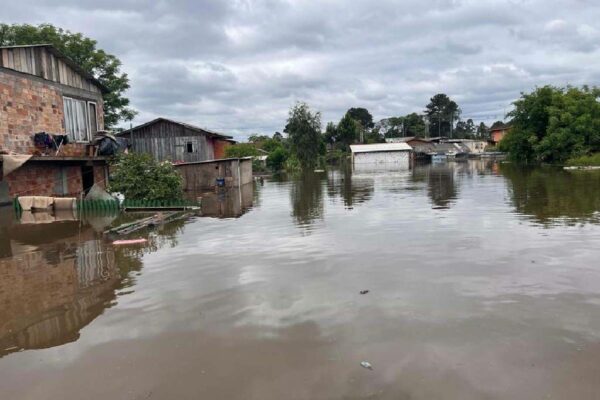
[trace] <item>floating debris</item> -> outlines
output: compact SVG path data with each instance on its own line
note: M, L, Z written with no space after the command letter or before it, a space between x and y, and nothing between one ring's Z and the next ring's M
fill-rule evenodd
M129 245L146 243L147 241L147 239L141 238L137 239L121 240L117 240L112 243L114 244L112 245Z
M372 365L368 362L366 361L362 361L360 364L362 367L370 370L374 370L373 369Z
M360 293L361 295L365 295L365 294L369 293L369 290L361 290Z

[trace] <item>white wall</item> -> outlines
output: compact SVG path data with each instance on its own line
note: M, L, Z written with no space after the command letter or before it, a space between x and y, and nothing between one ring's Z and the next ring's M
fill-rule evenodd
M391 166L404 169L408 169L410 165L410 151L389 151L385 152L373 152L353 153L354 165L380 165Z

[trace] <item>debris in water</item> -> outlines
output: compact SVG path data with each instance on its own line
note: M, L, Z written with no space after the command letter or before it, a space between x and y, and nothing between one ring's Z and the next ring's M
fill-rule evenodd
M112 245L128 245L146 243L147 241L147 239L141 238L137 239L121 240L117 240L112 243L114 244Z
M361 290L360 293L361 295L365 295L365 294L369 293L369 290Z
M372 365L368 362L366 361L362 361L360 364L362 367L370 370L374 370L373 369Z

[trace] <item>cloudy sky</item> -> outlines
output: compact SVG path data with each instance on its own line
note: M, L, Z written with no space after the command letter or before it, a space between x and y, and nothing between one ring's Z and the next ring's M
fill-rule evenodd
M455 99L463 109L463 117L486 122L501 119L519 93L544 84L600 84L600 3L596 0L213 0L65 0L59 1L3 0L0 21L11 23L51 23L96 39L100 47L118 56L131 79L130 97L139 114L134 123L141 123L157 116L165 116L232 134L241 139L254 132L270 134L283 129L289 106L301 99L323 114L323 122L338 120L349 107L367 107L377 119L422 111L432 94L443 92Z

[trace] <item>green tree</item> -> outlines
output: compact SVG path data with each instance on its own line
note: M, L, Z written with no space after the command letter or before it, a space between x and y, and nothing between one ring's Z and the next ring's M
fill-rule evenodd
M485 139L487 139L489 136L489 129L484 122L481 122L477 128L476 134L478 138Z
M237 158L252 157L259 156L260 153L255 145L251 143L237 143L237 144L229 146L225 148L225 158Z
M425 113L427 116L430 123L429 130L430 136L450 136L452 132L454 121L456 121L460 118L461 111L456 102L450 99L446 94L441 93L431 97L429 104L426 105Z
M131 153L118 156L113 163L112 168L112 173L109 182L109 190L112 192L118 192L123 194L126 199L134 200L155 201L161 201L178 200L182 198L182 191L183 179L170 162L156 162L149 154L141 153Z
M407 115L403 118L404 128L403 136L409 136L424 137L426 134L426 125L422 115L416 113L412 113Z
M514 102L514 109L508 115L512 118L510 131L499 144L500 149L508 152L512 159L523 162L563 162L571 158L593 153L600 151L600 104L598 100L600 96L600 89L587 87L577 88L572 87L560 88L549 86L544 86L528 94L521 94L520 98Z
M320 112L312 112L307 104L302 102L299 102L290 109L288 119L284 131L288 135L291 153L298 161L303 170L312 170L317 164L319 156L323 152L321 129L321 116Z
M97 42L84 36L80 33L75 33L55 27L49 24L34 25L24 24L0 24L0 46L17 45L51 44L61 52L83 68L87 72L92 75L107 88L108 92L103 94L104 112L104 118L105 126L109 128L114 126L121 120L132 120L136 113L129 105L129 100L124 94L130 88L128 74L120 72L121 62L116 56L107 53L103 50L96 47Z
M364 130L374 128L373 117L366 108L351 108L345 113L355 120L359 122Z
M288 160L289 154L285 148L279 147L269 154L266 161L267 166L272 170L276 172L284 169L285 162Z
M330 145L334 145L338 139L338 137L337 126L332 122L328 122L326 129L323 135L323 139L325 143Z
M359 138L360 134L362 128L359 122L353 118L349 113L346 113L340 121L337 126L337 136L340 149L344 151L349 151L349 146L355 142Z

